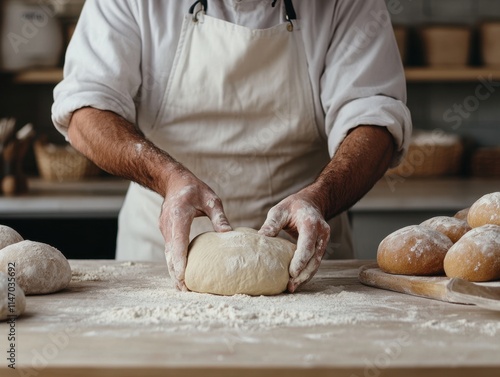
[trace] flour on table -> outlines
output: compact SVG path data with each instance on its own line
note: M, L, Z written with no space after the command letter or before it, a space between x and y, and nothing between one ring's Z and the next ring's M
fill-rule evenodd
M129 329L123 333L123 338L144 332L205 333L215 330L230 332L260 333L278 329L303 328L319 329L328 325L331 333L311 332L310 337L336 336L331 327L349 325L355 327L364 326L376 331L389 321L403 322L405 331L410 328L420 332L462 334L477 330L486 336L500 336L500 321L492 313L491 320L465 321L457 314L443 315L443 308L448 309L452 304L405 295L405 305L398 305L398 295L391 294L387 291L357 284L357 269L320 272L297 293L272 296L251 296L245 295L223 296L177 291L173 288L165 265L165 276L150 275L151 264L136 263L104 263L96 268L79 264L73 268L73 279L69 288L77 291L90 286L96 287L95 300L103 305L82 306L77 297L63 311L59 316L71 315L74 326L84 329L87 336L104 333L111 327ZM466 309L482 316L489 313L472 306L456 305L457 310ZM54 326L59 326L59 320L54 317ZM50 319L44 326L50 326Z
M72 271L72 282L91 281L103 281L112 280L120 277L120 275L118 267L129 267L133 266L137 263L128 261L120 264L116 266L110 266L104 265L92 271L81 270L75 267Z

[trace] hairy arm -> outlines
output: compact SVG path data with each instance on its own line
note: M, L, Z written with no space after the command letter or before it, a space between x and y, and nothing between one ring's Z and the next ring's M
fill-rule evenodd
M93 161L101 168L109 173L138 183L165 197L168 185L168 181L172 174L182 169L181 165L165 152L158 148L144 137L133 125L120 116L112 112L99 110L88 107L77 110L73 115L69 126L68 135L70 142L74 147Z
M164 198L159 221L159 228L165 240L165 250L168 269L176 287L181 290L187 290L183 280L187 261L187 252L191 225L195 217L206 216L211 220L215 231L222 232L231 230L220 199L212 190L166 152L158 148L144 137L133 125L113 112L99 110L92 108L82 108L73 114L69 127L68 134L71 144L107 172L136 182L158 193Z
M330 219L348 209L364 196L384 174L389 166L395 150L394 140L391 134L383 127L362 125L352 130L343 141L335 155L313 184L304 189L304 193L310 194L311 199L320 210L326 220Z

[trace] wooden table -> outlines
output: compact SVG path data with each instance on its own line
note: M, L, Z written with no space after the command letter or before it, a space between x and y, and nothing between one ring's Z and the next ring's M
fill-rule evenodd
M6 360L8 323L0 323L0 376L7 376L237 376L370 376L500 376L500 312L491 312L472 306L445 303L362 286L357 279L357 269L368 261L324 262L316 277L298 293L269 297L227 297L175 292L171 287L164 264L108 261L75 261L70 261L74 278L69 288L58 294L28 297L26 314L15 322L16 344L16 371L8 369Z

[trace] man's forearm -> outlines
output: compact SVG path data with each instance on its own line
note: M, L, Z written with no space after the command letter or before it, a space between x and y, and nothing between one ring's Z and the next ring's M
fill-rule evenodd
M313 200L328 220L348 209L364 196L384 174L389 166L395 150L393 137L384 127L370 126L359 126L351 131L344 140L332 159L313 184L304 190L313 196Z
M168 178L171 172L179 168L180 164L145 138L133 125L120 116L112 112L99 110L92 108L83 108L78 110L73 114L68 131L68 135L70 142L74 147L93 161L101 168L110 173L136 182L155 191L165 197Z

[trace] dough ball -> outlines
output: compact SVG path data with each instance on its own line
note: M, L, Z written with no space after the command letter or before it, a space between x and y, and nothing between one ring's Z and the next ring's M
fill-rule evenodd
M470 226L473 228L479 227L483 225L489 224L500 225L500 192L496 192L487 194L482 197L475 202L471 207L468 214L467 220Z
M286 290L289 277L289 265L296 249L296 245L284 239L262 236L255 230L247 228L238 228L233 231L223 233L209 232L199 235L190 243L185 278L185 283L189 290L197 292L224 295L246 294L251 295L274 295L279 294Z
M447 276L451 278L456 277L475 282L482 282L500 279L500 226L492 225L486 225L475 228L462 237L449 251L444 261L444 268Z
M380 243L377 254L377 261L380 268L385 272L393 274L410 275L438 275L443 273L443 261L448 250L453 244L449 238L438 231L419 225L413 225L397 230L389 235Z
M9 282L9 276L1 272L0 273L0 321L6 320L13 316L19 316L25 311L26 301L24 293L17 283Z
M7 226L1 225L0 226L0 250L7 246L23 241L23 238L13 229Z
M425 226L440 232L449 238L454 244L466 233L472 229L465 220L461 220L454 217L441 216L437 216L429 219L425 221L420 224L421 226Z
M0 271L7 273L9 263L15 263L16 271L16 281L24 291L26 295L54 293L67 287L71 279L72 275L70 266L67 260L61 252L50 245L26 240L6 247L0 251Z
M470 207L463 209L457 212L454 216L456 218L462 220L467 221L467 217L470 209Z

